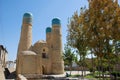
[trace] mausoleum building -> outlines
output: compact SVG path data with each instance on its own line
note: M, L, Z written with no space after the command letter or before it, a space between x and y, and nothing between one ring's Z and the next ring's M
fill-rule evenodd
M33 17L31 13L25 13L23 16L23 20L22 25L20 39L18 48L17 59L17 66L16 68L17 74L42 74L63 74L64 72L64 62L62 56L62 41L61 26L61 22L58 18L54 18L52 21L52 27L47 27L46 30L46 41L42 40L38 40L35 44L32 45L32 23Z

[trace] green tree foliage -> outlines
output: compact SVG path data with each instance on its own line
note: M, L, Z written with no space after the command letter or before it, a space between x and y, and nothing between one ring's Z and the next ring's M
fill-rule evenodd
M70 20L70 23L68 23L68 31L67 40L68 42L66 43L72 47L77 49L77 53L79 54L80 58L80 64L82 60L83 63L84 61L85 63L84 59L85 61L85 57L87 54L87 48L88 50L87 44L88 40L87 42L88 38L86 38L86 32L87 32L85 28L84 27L84 20L83 22L84 18L85 9L83 8L81 8L81 12L79 16L77 12L76 11ZM83 76L84 65L82 62L82 64L83 70L82 69L82 74Z
M67 37L68 43L69 45L75 48L79 51L80 59L84 60L86 55L86 53L88 49L92 50L93 54L97 56L98 62L99 64L97 65L101 66L103 65L102 62L105 57L106 57L110 65L112 62L113 61L109 58L113 58L115 53L114 49L116 42L120 40L120 8L117 2L117 0L89 0L89 8L87 9L81 8L81 10L79 16L77 12L76 11L69 21L68 26L68 33ZM110 43L111 42L113 43Z
M89 42L89 46L93 48L94 50L94 54L98 56L97 57L99 61L98 63L100 62L99 66L102 66L103 64L102 65L103 61L102 63L104 56L105 56L108 61L110 67L113 62L113 59L111 59L115 56L113 55L114 53L113 49L114 47L114 43L115 45L116 41L120 40L120 18L119 20L120 16L120 8L115 0L91 0L89 3L89 8L87 13L86 11L87 16L89 21L86 23L84 24L88 25L88 34L87 34L90 38ZM110 43L111 39L113 43L111 45ZM109 68L110 72L111 74L111 71ZM90 33L92 34L89 34Z
M75 62L76 57L74 53L75 52L73 52L71 47L67 45L65 45L64 51L64 55L63 58L64 56L64 61L65 65L69 66L71 72L71 69L72 71L72 64L74 60ZM71 73L70 71L70 75Z

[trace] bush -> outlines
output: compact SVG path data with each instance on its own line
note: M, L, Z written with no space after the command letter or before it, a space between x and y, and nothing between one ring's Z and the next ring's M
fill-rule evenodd
M118 77L116 76L120 77L120 72L112 72L111 75L113 75L114 77Z
M78 74L74 74L76 75L71 75L68 77L80 77L80 75Z
M90 73L91 72L95 72L95 68L89 68Z
M94 80L93 79L95 78L94 74L90 74L92 73L88 74L84 77L86 78Z

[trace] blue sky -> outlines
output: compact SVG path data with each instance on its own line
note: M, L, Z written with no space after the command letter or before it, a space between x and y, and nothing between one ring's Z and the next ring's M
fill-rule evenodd
M88 4L87 0L0 0L0 44L2 44L7 48L8 52L8 60L15 60L16 58L17 50L20 37L21 28L23 15L26 12L31 12L33 15L33 39L32 43L34 44L36 41L41 40L45 40L46 38L46 36L45 31L46 27L50 27L51 25L51 20L56 17L60 18L61 19L62 29L62 34L63 46L66 42L66 36L68 17L71 17L76 10L79 11L81 6L82 7L83 7Z
M2 44L7 48L8 52L8 60L15 60L16 58L18 45L20 37L21 28L23 15L26 12L31 12L33 15L33 34L32 32L33 39L32 43L34 44L36 41L41 40L45 40L46 38L46 36L45 31L46 27L51 27L51 20L56 17L60 18L61 19L62 29L62 34L63 46L66 42L66 39L68 18L72 16L73 15L75 11L79 11L80 9L80 7L88 6L88 4L87 0L0 0L0 44Z

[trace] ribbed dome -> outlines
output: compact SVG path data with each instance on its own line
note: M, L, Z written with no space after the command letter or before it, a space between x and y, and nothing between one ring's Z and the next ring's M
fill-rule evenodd
M52 21L52 25L61 25L61 23L60 19L56 18L53 18Z
M26 13L23 15L23 18L32 18L32 13L28 13L30 12Z
M46 43L46 41L42 40L37 41L34 45L44 43Z
M47 27L46 29L46 33L50 33L52 31L51 27Z

